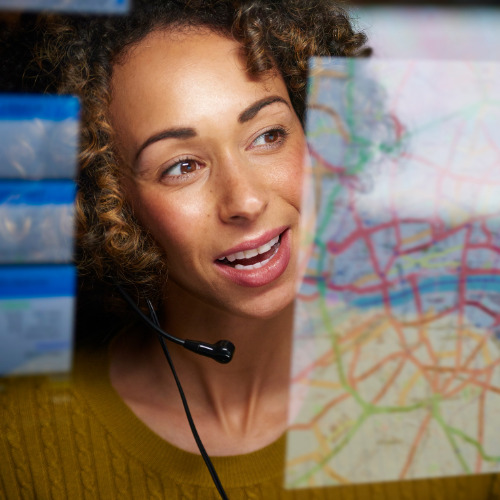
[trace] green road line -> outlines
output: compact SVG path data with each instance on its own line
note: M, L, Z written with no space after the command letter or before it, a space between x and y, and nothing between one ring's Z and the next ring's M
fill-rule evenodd
M308 131L307 135L310 143L310 139L314 139L323 135L336 136L341 136L339 132L334 128L332 128L331 124L326 123L326 120L322 120L317 122L313 131Z
M410 255L405 255L401 257L403 267L407 267L410 265L417 263L425 264L426 267L430 268L434 267L438 264L442 267L443 265L447 265L449 263L440 263L428 264L428 261L444 256L451 253L455 253L462 249L463 245L457 245L453 247L450 247L440 252L434 251L428 254L425 254L420 257L414 257Z
M475 115L479 113L483 107L483 103L476 103L478 104L473 104L466 108L459 110L437 118L430 122L426 123L421 126L410 131L405 132L402 137L404 138L414 136L440 125L455 118L460 117L464 117L470 119Z
M434 400L432 403L432 414L437 423L441 426L453 450L465 473L469 474L472 472L470 468L464 459L457 444L456 443L453 437L449 427L444 421L441 415L436 399L442 400L439 396L438 398L434 398Z
M331 220L331 215L332 217L334 211L333 208L335 202L339 196L342 189L342 185L338 184L331 191L331 193L329 193L325 208L326 213L322 218L321 222L317 230L317 238L323 238L323 234L327 228Z
M425 401L408 406L389 406L385 407L375 406L367 403L368 408L370 409L372 414L391 413L407 413L416 410L428 407L428 405Z
M327 253L325 244L321 241L315 240L314 242L318 252L316 270L317 276L317 280L316 282L320 296L323 300L326 294L326 284L322 277L322 269L324 269L324 261L326 257L326 253Z
M477 449L483 459L492 462L500 462L500 456L493 456L489 455L485 452L483 447L480 443L469 436L459 429L454 428L449 426L450 432L457 435Z
M361 397L358 392L353 389L349 384L346 377L343 365L341 361L341 354L338 339L334 339L334 349L337 362L337 370L341 384L348 393L350 393L363 409L365 413L369 410L369 406Z
M326 329L326 333L331 335L336 336L333 327L332 323L331 323L329 314L325 303L326 287L326 283L322 280L318 280L318 288L320 292L320 303L319 301L320 310L323 322Z
M344 448L350 441L359 428L367 418L367 414L362 414L355 424L347 434L343 440L326 456L311 469L307 472L295 480L292 484L292 486L296 486L305 481L310 477L323 468L326 463L334 456Z

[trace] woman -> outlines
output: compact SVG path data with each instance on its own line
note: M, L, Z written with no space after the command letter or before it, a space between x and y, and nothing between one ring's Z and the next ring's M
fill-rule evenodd
M133 17L121 19L46 19L37 28L45 36L36 43L36 63L41 70L24 70L25 87L36 74L35 84L51 91L76 93L82 97L83 117L79 210L79 262L82 278L79 335L87 346L77 354L72 383L52 384L44 380L14 382L6 387L2 453L2 485L6 498L215 498L219 496L198 453L177 389L155 334L141 322L117 289L119 285L146 313L148 302L154 304L162 328L182 339L193 338L212 343L226 338L237 346L233 362L224 366L173 345L169 348L201 438L229 498L399 498L399 490L422 499L447 485L456 493L457 481L284 492L281 486L298 235L302 168L306 157L306 144L302 127L307 57L311 55L361 55L364 36L354 33L343 11L325 1L230 1L138 1ZM491 490L491 478L459 483L473 495Z

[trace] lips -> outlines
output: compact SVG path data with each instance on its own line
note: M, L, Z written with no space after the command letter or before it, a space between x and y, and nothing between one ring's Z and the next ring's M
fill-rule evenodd
M237 269L258 269L267 263L276 253L279 247L280 241L280 235L273 238L269 241L258 247L253 249L236 252L228 255L222 258L218 259L221 263L235 267Z
M287 268L290 258L291 250L289 228L281 228L265 234L258 239L246 242L233 249L228 250L226 254L217 258L215 264L218 270L232 281L242 286L256 287L265 285L277 279Z

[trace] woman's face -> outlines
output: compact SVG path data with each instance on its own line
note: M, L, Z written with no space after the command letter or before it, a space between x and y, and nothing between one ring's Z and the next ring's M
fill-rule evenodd
M169 271L168 302L184 309L209 308L254 317L269 317L283 310L294 298L302 170L306 148L302 127L291 105L283 78L273 71L256 80L246 73L239 45L234 41L203 30L182 33L169 31L154 32L141 41L113 71L111 116L123 160L131 167L132 175L124 178L128 199L136 216L166 252Z

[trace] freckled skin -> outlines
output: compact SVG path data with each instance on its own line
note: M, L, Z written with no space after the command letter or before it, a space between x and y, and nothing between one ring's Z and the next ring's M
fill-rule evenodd
M244 70L237 43L214 34L169 36L162 33L151 34L113 73L112 118L127 162L133 164L136 151L149 136L172 127L192 127L197 136L187 139L166 139L152 144L144 149L135 164L135 176L127 182L128 195L136 215L166 251L169 263L169 280L176 293L170 294L172 311L177 310L177 303L187 301L198 308L208 305L246 315L273 315L293 300L301 176L305 145L303 130L291 107L278 101L261 109L254 118L243 124L238 122L238 115L252 103L266 96L280 96L289 103L286 87L280 75L270 74L260 80L250 79ZM235 285L217 272L213 259L226 249L278 226L290 226L293 255L289 268L276 282L256 290L249 290ZM183 180L161 177L162 172L170 162L182 157L193 158L202 166ZM284 142L273 149L252 147L252 141L267 128L275 125L284 126L290 132Z
M162 327L180 337L214 342L226 338L237 346L232 363L222 366L174 345L169 347L207 451L215 455L230 455L251 452L276 440L285 430L290 366L291 336L295 290L302 171L306 149L305 135L292 107L282 78L273 71L258 79L248 78L237 42L197 28L189 33L156 32L146 36L113 71L110 113L124 164L124 180L127 198L140 222L148 229L167 254L169 272L162 315ZM185 450L197 453L174 383L157 340L131 331L112 346L110 375L113 386L136 415L162 438ZM277 256L288 255L277 273L266 266L260 276L263 285L245 286L223 272L217 260L246 242L259 246L269 241L277 230L282 236ZM243 113L265 101L256 113Z

